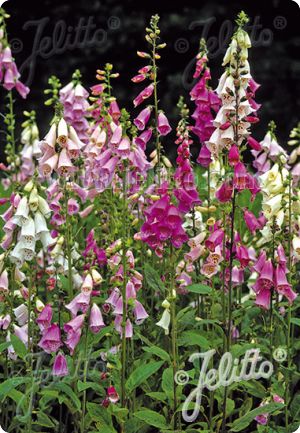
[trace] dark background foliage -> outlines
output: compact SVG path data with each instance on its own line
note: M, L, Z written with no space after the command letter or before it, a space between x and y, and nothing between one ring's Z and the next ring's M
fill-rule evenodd
M273 119L277 123L280 142L284 145L291 129L300 119L300 61L299 57L300 41L299 29L300 21L300 8L291 0L254 0L232 1L210 0L161 1L110 0L96 1L78 0L74 1L44 0L8 0L5 7L11 17L8 23L9 38L12 42L17 63L22 69L23 80L30 82L31 92L26 102L17 98L16 109L18 120L22 120L22 110L27 109L36 109L41 133L45 133L52 114L50 109L43 105L44 98L43 91L51 74L57 75L67 85L76 67L81 70L85 88L95 83L95 70L108 62L113 63L115 70L120 72L120 78L115 81L114 93L120 104L136 114L138 110L133 110L132 100L143 86L134 84L129 80L144 63L136 54L136 50L145 50L144 29L153 13L159 13L162 40L167 43L167 48L163 50L159 73L161 105L168 114L173 126L176 126L177 114L176 104L181 93L189 102L189 91L191 87L192 62L197 51L200 37L206 32L212 52L210 64L215 87L222 70L222 57L232 32L235 16L242 8L251 17L250 25L256 24L252 37L254 44L250 56L253 76L262 86L257 96L257 101L263 103L260 113L261 121L254 129L256 139L262 139L269 121ZM87 39L81 43L86 30L82 30L80 42L74 44L77 24L87 25L89 19L91 28ZM65 33L62 37L57 34L57 25L65 26ZM170 151L173 146L174 137L170 135L166 143ZM5 102L1 91L1 110Z

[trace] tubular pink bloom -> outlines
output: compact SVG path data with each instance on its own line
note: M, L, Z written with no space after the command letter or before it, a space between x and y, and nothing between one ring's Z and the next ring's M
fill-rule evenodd
M11 50L9 46L7 46L3 51L2 63L5 67L6 68L10 66L12 64L13 60Z
M271 293L270 289L266 288L259 290L259 293L257 293L256 298L255 304L267 310L270 308L271 297Z
M85 314L80 314L82 315L77 316L70 321L64 325L64 331L68 333L75 333L82 329L82 327L84 323L85 318Z
M285 402L285 400L278 395L276 393L273 397L273 401L277 403L281 403L284 404Z
M74 170L74 167L67 153L67 149L63 148L60 153L58 162L57 171L60 174L58 175L66 176L72 171Z
M250 260L247 248L245 246L241 245L237 245L236 250L236 257L239 261L240 263L242 268L248 266Z
M269 258L268 260L266 260L261 269L259 278L256 283L257 285L258 290L261 290L266 289L270 290L273 285L274 285L273 281L274 271L272 262Z
M122 138L122 126L120 125L118 125L115 129L113 133L112 137L110 141L110 143L116 147L117 147L120 142Z
M119 119L121 115L121 114L117 101L115 101L115 100L111 102L110 106L108 111L114 121L117 122Z
M241 285L244 281L244 273L243 269L241 269L236 266L234 266L232 270L232 282L234 286Z
M246 209L244 212L244 219L247 226L251 232L252 234L256 232L256 230L260 228L260 225L257 219L253 213Z
M92 277L90 273L88 273L85 277L83 283L81 287L81 292L82 292L87 295L91 295L90 294L94 286L93 278Z
M170 206L164 221L167 224L173 229L181 225L182 221L181 217L179 212L175 206L172 205Z
M43 332L50 327L52 319L53 314L51 305L47 304L49 305L46 305L38 316L36 320L37 323L41 331L42 332Z
M116 387L110 386L107 390L107 396L110 402L114 404L118 402L119 400L119 396L115 388Z
M137 75L132 78L131 77L131 81L135 83L139 83L145 80L146 79L146 75L144 74L139 74Z
M89 327L92 333L96 334L97 333L101 330L101 328L105 327L105 323L104 323L101 311L99 307L94 303L91 309L89 321Z
M200 165L207 168L211 163L212 162L211 153L209 149L208 149L206 145L202 145L197 161Z
M81 334L81 329L76 330L78 331L73 332L69 332L67 338L65 342L65 344L68 348L70 350L70 354L73 355L75 349L80 340Z
M182 226L177 226L174 231L173 229L171 240L172 245L176 248L180 248L183 244L183 243L187 242L189 238L183 229Z
M92 212L94 208L94 204L87 206L84 210L79 213L79 215L81 218L85 218Z
M190 262L192 263L200 258L204 251L204 246L201 245L191 248L190 252L185 254L184 257L184 258L186 262Z
M130 281L129 280L126 286L126 298L129 299L136 299L136 290L133 283Z
M249 145L252 149L256 151L260 151L262 148L259 142L252 137L250 135L247 139Z
M21 97L25 99L30 91L30 89L21 82L18 80L15 85L16 89L20 95Z
M121 157L128 157L130 152L130 140L127 138L129 137L124 137L120 142L117 150Z
M160 134L164 136L170 133L171 129L167 118L164 113L160 112L158 116L158 123L157 128Z
M214 252L210 252L208 257L207 258L207 262L212 263L215 265L217 265L221 262L223 261L222 251L221 250L220 246L217 246Z
M234 166L240 161L240 157L238 147L236 145L232 145L229 151L228 156L229 165Z
M77 201L76 200L71 198L71 199L68 200L67 209L68 207L68 213L69 215L73 215L77 213L78 213L79 209L79 205Z
M15 86L15 77L12 70L10 68L8 69L7 69L4 77L4 81L3 85L5 89L10 90L12 90Z
M57 324L53 324L48 328L45 331L38 345L40 347L47 353L50 353L55 352L62 346L60 330L59 326Z
M126 321L125 334L125 338L132 338L133 334L133 327L131 322L130 319L127 319ZM122 321L122 315L117 315L114 322L115 328L117 332L121 335L122 335L122 325L121 327Z
M149 316L143 306L139 301L135 300L135 308L134 306L133 312L135 316L135 323L139 325L143 323L145 319L149 317Z
M234 170L234 187L240 191L245 189L248 188L249 184L249 176L247 172L246 168L243 163L239 162L235 165Z
M78 144L70 139L67 140L66 148L71 158L78 158L78 157L80 154L80 148Z
M148 99L153 93L154 89L154 85L152 84L151 84L145 88L134 100L133 102L135 107L136 107L141 104L144 100Z
M205 246L211 251L215 251L216 247L221 244L222 244L224 236L224 232L222 229L218 229L213 232L205 242Z
M208 278L211 278L212 276L217 274L219 270L218 266L212 263L209 262L202 265L201 270L200 269L201 274L202 274Z
M144 130L150 118L151 114L151 109L150 107L146 107L146 108L142 110L138 116L134 119L134 123L136 127L140 130Z
M230 201L232 197L233 191L233 187L231 183L229 182L224 182L220 188L216 191L215 195L218 200L222 203L224 203Z
M63 353L58 353L55 358L52 370L52 374L53 376L62 377L67 376L69 373L66 359Z
M81 292L68 304L65 306L70 312L71 310L72 317L75 317L80 310L82 313L86 313L89 307L90 303L90 298L91 294L90 292L84 293L86 292Z
M148 143L152 136L152 129L150 128L143 132L137 137L135 139L135 143L144 151L145 151L147 143Z
M287 262L287 258L286 258L284 249L282 245L280 244L277 248L277 257L279 264L285 266ZM288 272L287 269L286 272Z
M41 169L42 175L46 177L48 176L56 169L59 157L60 156L56 153L54 153L50 158L41 164Z
M263 249L260 254L258 259L252 268L254 272L260 273L266 261L266 253Z
M5 330L7 330L11 322L11 318L9 314L7 314L3 317L2 315L0 318L0 329Z
M8 278L8 273L6 269L1 273L0 278L0 292L8 292L9 285Z
M285 266L277 265L275 271L275 288L279 294L286 296L290 304L294 301L297 296L297 294L293 291L291 286L288 282L286 276L286 270Z
M16 336L24 343L27 348L28 344L28 326L27 324L20 327L16 325L14 325L14 331Z
M109 297L106 301L106 303L112 305L114 307L116 307L117 302L120 297L120 293L118 288L114 288L111 293Z

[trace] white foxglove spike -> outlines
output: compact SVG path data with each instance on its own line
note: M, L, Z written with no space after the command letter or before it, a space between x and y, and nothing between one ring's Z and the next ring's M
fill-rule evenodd
M20 226L23 224L28 220L29 210L28 202L27 197L23 197L20 201L17 208L16 212L13 218L13 222L18 225Z
M39 203L38 207L40 211L45 217L45 218L49 218L51 214L51 210L47 202L43 197L39 196L38 199L38 203Z
M52 124L52 125L49 131L43 141L47 143L49 147L53 148L55 147L56 139L56 124Z
M21 232L21 237L20 241L22 242L22 245L25 245L24 248L27 247L31 249L35 242L35 226L34 222L32 218L29 218L26 222L26 223L22 225Z
M161 318L159 322L156 323L156 325L164 329L166 335L170 334L169 333L169 327L171 318L170 313L168 309L165 309Z
M45 218L42 213L38 212L36 212L34 218L35 232L38 236L39 235L44 232L49 232Z
M60 145L64 147L67 141L68 137L68 127L66 122L63 118L59 121L58 128L58 134L57 141Z
M16 264L17 267L21 267L24 261L24 251L20 245L20 243L18 242L11 253L10 256L11 261Z
M41 232L39 236L41 243L42 241L43 248L45 251L47 250L49 246L51 246L55 243L55 239L54 239L51 237L50 232Z
M39 202L38 200L39 196L38 195L37 189L38 188L34 187L31 192L29 198L29 206L31 211L35 212L37 210Z

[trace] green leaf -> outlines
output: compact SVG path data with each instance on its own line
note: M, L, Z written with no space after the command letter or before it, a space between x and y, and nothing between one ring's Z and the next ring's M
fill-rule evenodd
M155 291L164 292L166 291L166 288L161 280L160 276L157 271L153 268L147 263L145 263L144 268L144 275L149 287Z
M156 346L153 346L149 347L143 347L143 349L145 352L153 354L157 356L163 360L166 361L171 362L171 361L170 357L168 353L162 349Z
M202 295L206 295L211 293L212 292L212 288L206 285L202 284L198 283L200 284L193 284L189 286L186 287L186 288L189 292L196 293Z
M173 370L170 366L169 368L165 369L162 376L162 388L164 392L170 401L172 402L174 398L174 375Z
M264 399L266 396L266 390L265 388L260 382L256 381L252 381L246 382L246 380L243 384L243 385L246 389L248 394L252 395L259 398Z
M79 399L73 390L70 386L63 382L58 382L53 385L53 388L60 391L61 393L65 394L65 396L68 396L73 404L73 409L80 411L81 407L81 403ZM64 402L64 397L63 398L60 394L58 398L60 402Z
M204 350L209 350L211 347L208 341L200 332L198 333L195 331L184 331L180 336L178 340L178 345L181 346L191 346L196 345L200 347Z
M145 394L150 397L152 399L159 400L157 401L165 402L167 397L165 393L163 392L150 392Z
M240 207L244 207L249 206L249 203L251 203L251 192L247 189L244 190L238 194L237 199L237 203Z
M291 323L295 325L300 326L300 319L298 318L291 318Z
M25 345L16 335L12 334L10 338L11 342L16 353L20 358L24 360L26 357L28 352L27 349Z
M51 418L44 413L39 411L37 414L37 420L32 424L40 425L40 426L52 428L55 427L55 423L51 420Z
M168 427L165 417L160 414L154 411L150 410L142 410L133 414L134 416L143 421L147 424L156 427L160 429L168 429Z
M132 391L143 383L152 375L162 366L164 362L163 361L159 361L157 362L151 362L145 365L142 365L135 369L131 374L128 379L126 383L126 389L128 393L131 393Z
M273 412L284 407L284 405L279 403L272 403L261 406L249 412L240 418L234 421L230 430L230 431L235 432L239 432L245 429L254 419L257 416L265 413L266 414Z
M16 378L11 378L6 380L0 384L0 399L6 396L14 389L20 385L26 383L31 382L31 378L29 377L14 377Z
M103 424L104 427L105 426L109 427L111 423L111 416L107 410L107 409L98 404L94 403L87 403L87 411L92 420L96 422L100 422L101 424L101 429Z
M10 342L3 342L5 343L1 343L0 346L0 353L1 353L8 348L11 344Z

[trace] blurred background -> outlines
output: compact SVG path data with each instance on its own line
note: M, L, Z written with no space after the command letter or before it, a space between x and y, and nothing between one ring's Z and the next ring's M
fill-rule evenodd
M160 24L162 41L167 42L167 48L163 50L159 66L159 93L162 107L166 112L174 128L178 120L177 102L180 95L184 96L190 107L194 108L189 99L195 57L201 37L206 37L210 51L210 65L212 73L212 84L215 88L222 71L222 58L227 47L234 28L234 18L242 8L250 17L249 30L253 44L250 55L253 78L262 85L257 94L257 101L263 104L260 113L261 122L254 126L254 136L260 141L263 137L270 119L277 123L277 134L281 145L285 146L290 131L300 119L300 32L300 8L293 0L244 0L237 1L203 0L178 2L172 1L97 0L91 1L82 0L70 1L48 0L9 0L3 5L11 17L8 22L8 32L17 64L22 72L22 80L31 87L31 92L25 101L17 97L16 107L17 121L21 122L23 109L36 109L41 136L47 132L47 125L52 116L51 108L43 106L45 98L43 91L50 75L56 74L64 85L68 83L74 70L80 68L83 78L83 85L87 88L95 83L95 71L107 62L112 63L121 76L114 83L114 93L121 107L126 107L134 116L140 111L133 109L132 100L144 86L132 83L130 79L144 63L136 54L136 50L145 50L144 30L152 14L158 13L161 17ZM175 132L163 141L172 155L176 149L174 142ZM1 89L1 112L4 108L4 94ZM5 145L1 133L1 148Z

